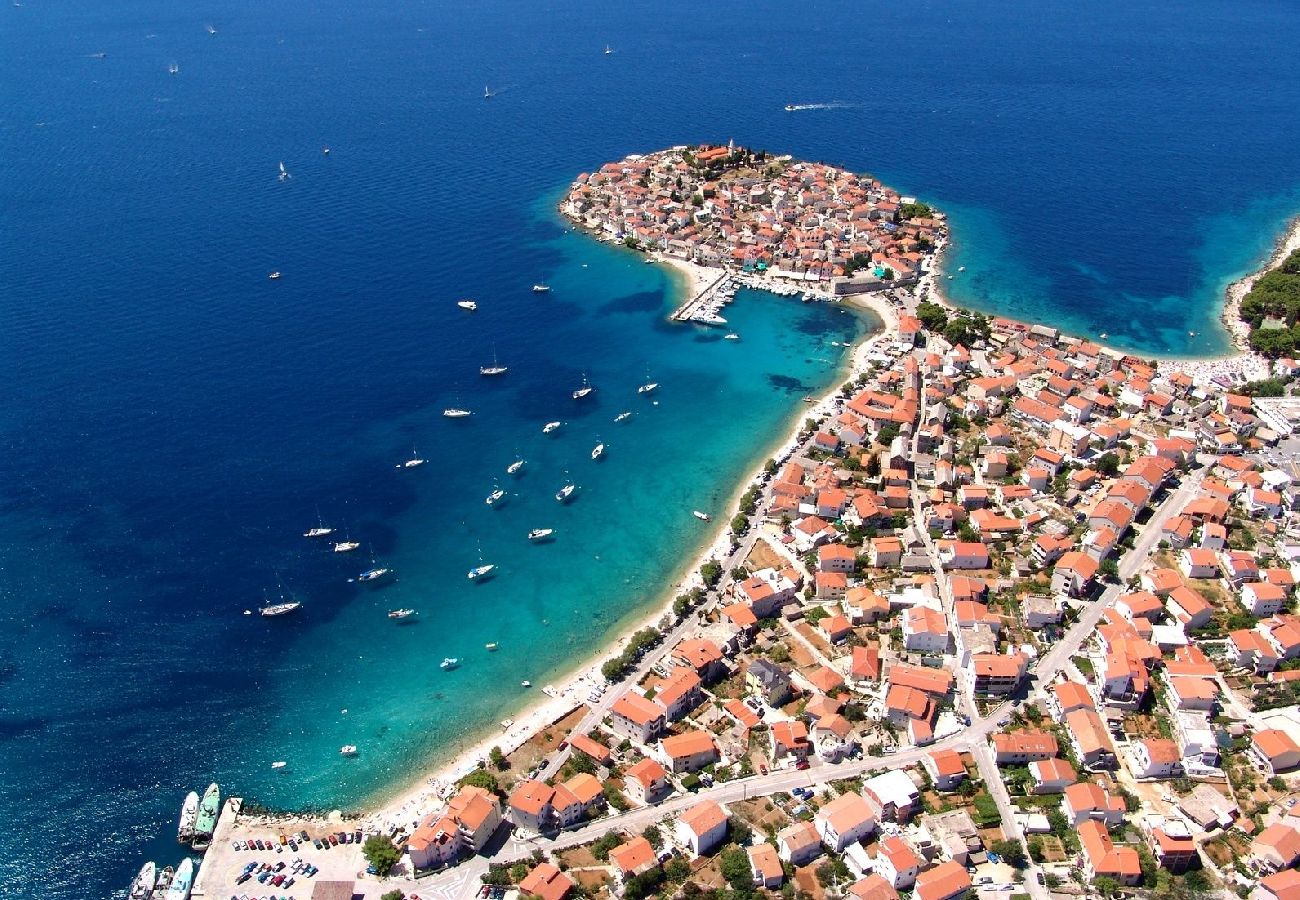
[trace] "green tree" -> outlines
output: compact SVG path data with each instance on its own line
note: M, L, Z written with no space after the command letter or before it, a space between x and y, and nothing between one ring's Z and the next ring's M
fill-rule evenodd
M738 846L730 845L722 851L720 859L720 872L735 892L747 894L752 891L752 874L748 854Z
M380 900L404 900L405 895L401 890L395 889L382 894Z
M653 849L657 852L663 848L663 837L661 832L657 825L652 824L643 831L642 835L650 844Z
M602 862L608 860L610 851L619 846L623 842L620 836L614 832L609 832L597 839L590 847L593 857Z
M363 845L363 855L379 877L387 877L402 856L401 852L387 835L377 834L368 837Z
M1024 868L1027 862L1025 849L1019 840L1011 839L1006 839L993 842L990 849L997 854L1008 864L1018 869Z
M485 885L502 886L507 886L511 884L509 869L506 865L497 863L490 863L487 872L481 875L481 880Z
M1098 876L1093 881L1093 889L1103 897L1112 898L1119 892L1120 886L1117 880L1108 876Z
M924 328L930 331L942 331L948 322L947 312L943 307L930 301L923 301L917 305L916 316L921 322Z
M489 760L492 766L499 770L507 769L508 765L505 755L499 746L493 746L489 752Z
M493 793L499 793L499 785L497 779L492 773L482 769L468 773L457 782L462 786L472 786L479 787Z

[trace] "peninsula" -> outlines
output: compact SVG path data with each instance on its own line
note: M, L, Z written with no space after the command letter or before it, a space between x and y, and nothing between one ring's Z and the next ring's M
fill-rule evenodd
M1102 895L1141 890L1190 897L1214 890L1279 900L1300 891L1300 712L1300 616L1295 615L1300 499L1295 401L1248 396L1044 327L956 311L938 301L932 259L946 238L942 216L862 175L732 147L676 148L607 165L575 182L560 209L581 226L691 271L705 299L733 280L829 301L870 303L886 326L853 350L849 377L808 413L745 487L736 508L669 605L527 716L386 808L359 820L255 816L226 801L195 887L195 897L261 896L277 888L312 897L573 898L783 897L942 900Z

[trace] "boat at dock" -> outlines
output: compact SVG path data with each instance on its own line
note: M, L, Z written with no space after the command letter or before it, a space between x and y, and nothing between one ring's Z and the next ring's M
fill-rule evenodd
M572 496L576 489L576 485L571 483L565 485L556 493L555 497L558 502L563 503L567 502Z
M516 460L509 465L506 470L507 474L514 475L518 473L525 465L525 460L521 458Z
M477 304L474 300L468 299L464 299L457 301L457 306L462 309L470 311L475 311L477 308Z
M558 421L553 421L545 424L542 429L543 433L551 433L560 428L562 423Z
M197 851L203 851L209 846L220 811L220 792L217 783L211 783L205 792L200 802L194 829L194 838L191 846ZM187 859L177 870L176 878L173 882L173 888L169 888L169 898L176 883L180 878ZM185 895L189 895L187 886Z
M157 876L157 866L151 859L144 864L128 889L128 900L147 900L152 896Z
M457 407L444 409L443 414L444 417L453 418L461 418L471 416L472 412L466 409Z
M551 289L549 285L541 283L537 283L532 286L532 291L535 293L545 293L550 291Z
M358 749L356 745L343 745L340 749L340 755L347 757L355 757L358 753Z
M400 621L417 616L417 610L410 608L403 608L394 610L388 612L387 617L390 619Z
M162 900L188 900L192 889L195 876L195 867L192 859L186 858L179 864Z
M554 530L550 528L538 528L530 530L528 534L528 540L536 542L544 541L549 538L554 534Z
M279 603L273 604L259 608L260 615L264 617L276 617L286 615L296 611L301 608L302 604L300 601L286 601Z
M190 843L194 835L194 828L199 806L199 795L194 791L190 791L184 799L180 816L178 830L178 842L183 843Z
M360 548L360 543L356 541L349 541L336 542L333 546L333 552L338 553L350 552Z
M467 578L472 581L478 581L485 580L491 576L496 567L494 564L482 564L471 569L467 574Z
M605 451L605 445L602 443L598 443L591 452L591 456L592 460L597 460L601 458Z
M167 866L158 873L157 881L155 883L152 896L155 898L163 898L171 883L175 874L175 870L172 866Z
M447 657L440 664L440 668L444 670L451 670L457 668L460 662L458 658Z
M697 510L693 510L692 514L698 519L702 521L707 522L711 521L711 516L704 512Z
M594 387L590 385L584 372L582 382L582 386L572 392L572 398L576 400L584 398L591 394L594 390Z

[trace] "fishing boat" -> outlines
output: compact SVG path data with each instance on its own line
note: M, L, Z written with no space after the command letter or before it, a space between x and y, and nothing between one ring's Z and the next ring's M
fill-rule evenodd
M178 866L164 896L164 900L188 900L192 888L195 875L194 861L187 857Z
M283 769L287 767L287 761L273 761L270 767L274 770L279 770Z
M360 543L355 541L347 540L338 542L333 545L333 552L338 553L350 552L360 548Z
M514 475L518 473L525 465L525 460L521 458L516 460L509 465L506 470L507 474Z
M451 670L458 667L459 663L459 659L457 658L447 657L440 664L440 668L444 670Z
M617 423L622 422L629 418L632 414L629 410L621 413L615 417L614 422Z
M281 278L281 272L277 270L269 273L268 278L271 280L277 280Z
M205 850L210 843L220 810L220 792L217 783L211 783L205 792L200 802L194 829L194 838L191 846L198 851ZM173 885L180 880L181 872L185 862L177 871L177 875Z
M490 577L496 568L494 564L482 564L471 569L467 574L467 578L472 581L476 581L485 580Z
M288 181L292 176L287 171L282 160L279 164L279 173L278 177L280 181Z
M355 757L358 753L358 749L356 745L343 745L340 749L340 755L347 757Z
M147 861L142 867L138 874L129 887L128 900L147 900L152 896L157 876L157 867L153 861Z
M475 311L477 308L477 303L471 299L463 299L459 301L458 300L456 305L461 308L470 311Z
M397 467L407 469L414 468L424 464L427 461L423 458L420 458L414 446L413 447L413 452L411 457L399 464Z
M490 642L485 645L485 649L489 651L496 651L498 648L498 644L495 642Z
M711 516L704 512L697 510L693 510L692 514L698 519L702 521L707 522L711 521Z
M658 383L653 382L649 382L638 387L637 392L641 394L647 394L652 392L659 386Z
M542 430L545 433L549 434L560 428L562 423L558 421L553 421L545 424Z
M303 604L299 601L287 601L265 606L259 608L260 615L264 617L276 617L286 615L299 609Z
M568 501L576 490L576 485L571 483L562 487L555 495L557 502L564 503Z
M444 409L443 414L444 417L453 418L461 418L471 416L472 412L466 409L457 407Z
M582 382L582 386L572 392L572 398L576 400L584 398L591 394L594 389L588 382L584 372Z
M505 495L503 490L498 487L485 499L485 503L490 506L496 505Z
M542 283L532 285L532 291L535 293L545 293L551 290L550 286Z
M411 608L403 608L390 611L387 615L389 619L401 621L416 616L417 614L416 610Z
M593 460L597 460L601 458L605 451L605 445L602 443L598 443L591 452L591 457Z
M528 540L536 542L545 540L553 536L554 530L550 528L538 528L530 530L528 534Z
M199 795L194 791L190 791L184 799L180 816L177 836L180 843L189 843L193 838L195 821L197 817L199 804Z

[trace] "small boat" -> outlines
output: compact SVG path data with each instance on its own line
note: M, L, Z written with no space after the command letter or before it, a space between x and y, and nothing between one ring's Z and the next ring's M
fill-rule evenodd
M647 394L652 392L659 386L658 383L653 382L649 382L638 387L637 392L641 394Z
M740 336L736 332L732 332L725 335L724 338L726 340L730 340L735 341L740 339Z
M178 866L164 896L164 900L188 900L192 888L195 875L194 861L187 857Z
M287 767L287 761L274 761L271 765L272 770L279 770L283 769Z
M358 753L358 749L356 745L343 745L340 749L340 754L346 757L355 757Z
M455 407L444 409L443 414L444 417L455 418L461 418L471 416L472 412L466 409Z
M193 838L195 821L197 817L199 804L199 795L194 791L190 791L184 799L179 821L178 834L178 841L182 843L189 843Z
M467 578L472 581L485 580L493 573L496 568L494 564L482 564L471 569L467 574Z
M497 488L485 499L485 503L490 506L496 505L504 496L504 490Z
M147 861L142 867L130 886L128 892L128 900L147 900L152 896L157 875L157 867L153 861Z
M805 396L802 401L809 404L815 403L817 401L813 397L809 396Z
M604 55L611 55L615 52L608 43L606 44L604 50Z
M164 896L174 877L175 871L173 867L167 866L158 873L158 877L153 889L153 898L161 898Z
M615 417L614 422L617 423L624 421L629 418L632 414L629 410L621 413Z
M282 160L279 164L279 173L278 177L280 181L288 181L292 176L287 171Z
M693 510L692 514L698 519L707 522L711 521L711 516L704 512L697 510Z
M268 277L271 280L278 280L282 277L280 271L276 270L271 272Z
M457 658L447 657L440 664L440 668L444 670L450 670L459 666L459 659Z
M173 62L174 63L169 64L168 70L170 74L178 74L179 70L179 67L177 63Z
M797 107L793 104L786 104L783 109L788 112L797 110Z
M1108 338L1108 333L1104 332L1099 335L1100 339L1104 340Z
M545 540L553 536L554 530L550 528L538 528L530 530L528 534L528 540L536 542Z
M530 688L532 683L528 680L521 681L521 687L526 688Z
M957 270L959 272L964 272L965 270L965 266L959 266Z
M360 548L360 543L355 541L342 541L340 542L336 542L333 546L333 552L338 553L350 552Z
M509 465L506 470L507 474L514 475L518 473L522 469L525 464L525 460L521 458L516 460Z
M496 651L498 648L498 644L495 642L490 642L484 645L487 651Z
M602 443L598 443L591 452L591 457L593 460L597 460L602 457L605 451L605 445Z
M485 99L489 99L496 95L490 90L489 87L485 86L483 98Z
M477 303L471 299L463 299L459 301L458 300L456 305L461 308L470 311L475 311L477 308Z
M191 846L197 851L203 851L209 846L220 811L220 792L217 783L211 783L205 792L200 802L199 808L194 827L194 838ZM174 889L176 882L180 880L181 872L184 866L184 861L181 867L177 869L177 875L169 892Z
M411 608L403 608L399 609L388 611L387 618L394 620L402 620L416 616L417 614L416 610Z
M206 30L209 35L213 35L217 34L217 30L214 26L210 24L206 24L205 27Z
M327 146L325 146L322 151L324 155L328 156L331 152L331 148Z
M359 574L356 580L363 583L376 581L381 579L390 574L392 570L387 567L371 566L373 567Z
M276 617L286 615L299 609L303 604L299 601L288 601L274 604L258 608L260 615L264 617Z
M557 501L563 503L567 502L576 490L576 485L570 483L562 487L555 495Z
M414 446L412 456L405 461L399 464L397 468L409 469L417 467L424 464L427 461L423 458L420 458Z
M572 392L572 398L576 400L584 398L591 394L594 389L588 382L584 372L582 386Z
M542 430L545 433L551 433L560 428L562 423L558 421L553 421L545 424Z
M542 283L532 285L532 291L535 293L545 293L551 290L550 286Z

